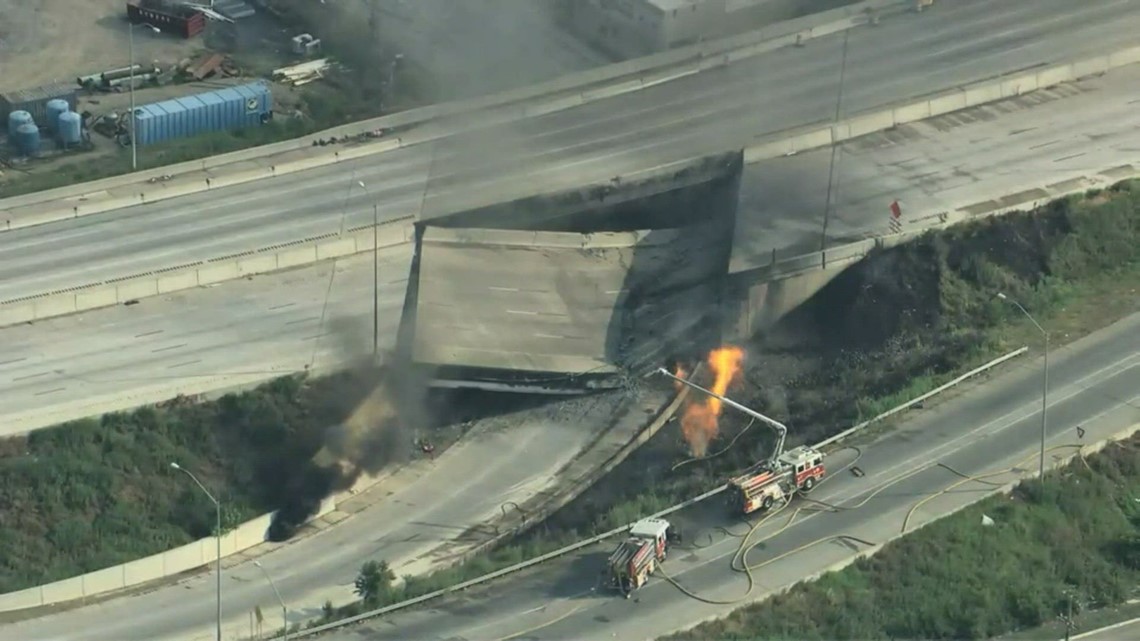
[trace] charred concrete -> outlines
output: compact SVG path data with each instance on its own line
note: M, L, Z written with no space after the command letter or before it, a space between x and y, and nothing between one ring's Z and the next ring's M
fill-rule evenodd
M630 177L615 177L608 182L477 208L421 222L417 229L417 245L401 330L401 347L412 363L435 370L433 385L546 393L572 393L620 386L673 358L689 358L719 344L723 302L743 163L740 151L706 157Z

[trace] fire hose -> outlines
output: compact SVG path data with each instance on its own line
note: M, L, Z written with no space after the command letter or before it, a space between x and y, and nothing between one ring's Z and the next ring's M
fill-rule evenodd
M747 564L747 557L754 549L777 536L797 522L797 517L806 510L837 512L854 510L862 507L881 492L903 480L936 466L942 467L963 478L947 487L923 498L911 507L901 525L900 534L906 534L911 517L921 506L938 497L948 493L969 482L980 482L993 486L1003 485L987 480L993 477L1017 472L1028 462L1039 455L1033 454L1019 462L1012 467L976 475L966 475L943 463L922 466L893 479L883 482L856 504L848 506L835 505L804 497L816 506L802 506L796 509L785 523L775 531L756 541L751 541L754 534L764 525L790 507L794 498L802 494L797 488L785 503L753 523L745 535L736 534L723 527L716 528L729 536L743 538L729 564L732 571L745 574L748 584L746 591L739 596L729 599L715 599L703 596L686 587L661 568L657 568L663 578L688 597L712 605L733 605L747 600L755 589L756 581L753 573L759 569L820 544L837 540L852 541L872 548L877 544L846 533L835 534L810 541L791 550L756 564ZM843 449L854 449L857 457L815 486L817 487L853 467L863 454L858 447L851 446ZM1087 462L1079 451L1081 444L1067 444L1050 447L1047 452L1063 449L1078 448L1078 459L1087 466Z

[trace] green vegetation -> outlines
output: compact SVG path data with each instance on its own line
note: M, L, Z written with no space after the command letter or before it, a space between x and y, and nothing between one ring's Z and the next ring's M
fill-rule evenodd
M999 291L1018 301L1050 330L1054 346L1076 339L1140 309L1140 183L1121 182L1110 189L1062 199L1031 212L1018 212L927 234L907 244L878 251L846 271L782 324L750 342L744 382L729 391L732 397L791 425L788 446L815 442L925 392L970 369L1023 345L1038 346L1041 337L1016 308L995 297ZM772 437L765 429L748 429L725 454L673 468L690 457L675 428L664 430L584 494L535 528L466 563L424 577L410 578L403 589L391 592L392 602L414 597L490 572L628 522L700 493L766 454ZM722 437L709 447L715 453L746 426L744 418L728 412L721 419ZM362 612L358 602L339 609L331 618ZM870 390L888 390L877 397Z
M885 546L877 555L758 604L738 610L728 617L666 638L670 641L758 639L834 640L845 639L980 639L1041 625L1067 612L1071 601L1075 612L1119 605L1140 590L1140 437L1048 475L1044 486L1036 481L1023 483L1011 494L992 497ZM994 526L981 527L982 514L993 518Z
M193 473L223 502L224 529L297 500L298 482L307 482L312 459L324 444L326 429L340 424L377 385L375 376L353 371L324 378L283 377L246 392L226 395L216 401L197 403L182 398L154 407L73 422L0 442L0 592L8 592L93 571L163 551L214 533L214 507L190 480L169 467L174 461Z

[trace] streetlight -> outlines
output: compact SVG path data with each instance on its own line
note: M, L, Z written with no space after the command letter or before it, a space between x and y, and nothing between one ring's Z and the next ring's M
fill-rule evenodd
M267 570L262 566L260 562L255 560L253 564L260 569L267 580L275 595L281 607L282 613L284 630L282 641L288 641L288 629L287 610L286 605Z
M135 131L135 100L134 91L135 87L134 72L133 33L136 24L132 23L128 23L129 59L129 78L130 86L129 90L130 98L130 115L129 119L130 127L131 151L132 171L137 171L137 147ZM158 28L150 24L142 23L154 33L161 33Z
M378 205L374 198L372 205L373 213L373 265L374 269L373 308L373 366L378 362L378 277L379 273L378 266ZM371 194L364 183L358 180L356 184L364 190L371 199Z
M1021 304L1000 292L996 295L1001 300L1010 302L1022 312L1042 334L1044 342L1044 355L1041 424L1039 464L1039 475L1042 485L1044 484L1046 443L1047 435L1048 376L1049 337L1047 332Z
M216 507L216 530L215 534L216 544L216 641L222 641L221 612L221 539L222 534L221 523L221 507L219 502L196 477L195 475L175 462L171 462L170 466L174 469L186 473Z

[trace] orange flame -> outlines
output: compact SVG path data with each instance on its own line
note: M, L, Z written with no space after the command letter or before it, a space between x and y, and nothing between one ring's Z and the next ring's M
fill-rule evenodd
M720 399L709 396L702 398L690 394L681 422L682 433L694 456L703 457L707 451L708 444L715 439L719 430L718 420L724 406ZM707 356L707 363L715 377L710 390L719 395L723 396L730 386L737 381L742 373L744 353L740 347L726 346L714 350Z

